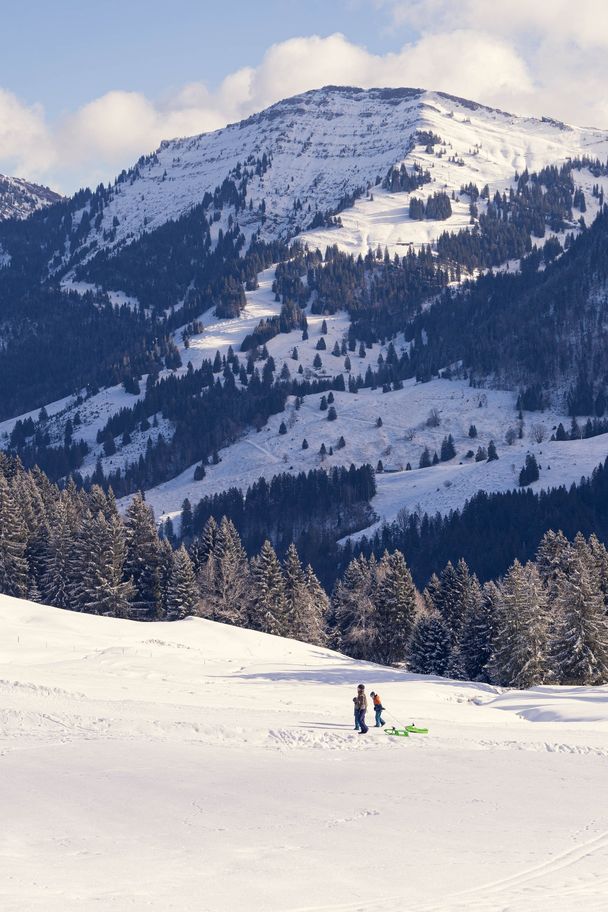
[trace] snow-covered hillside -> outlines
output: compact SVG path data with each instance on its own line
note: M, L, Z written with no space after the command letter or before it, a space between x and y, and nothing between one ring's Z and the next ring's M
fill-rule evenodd
M24 219L36 210L57 202L62 199L60 195L47 187L32 183L21 178L9 177L0 174L0 221L11 218Z
M525 692L502 692L490 686L420 677L350 659L327 650L196 619L150 625L71 613L0 596L0 797L3 815L0 855L1 906L5 912L74 912L97 907L113 912L226 912L238 908L253 912L395 912L453 912L602 910L605 906L608 842L603 811L608 801L605 768L608 755L608 688L538 688ZM427 723L430 735L394 739L373 727L365 737L352 731L352 695L359 680L380 693L390 721Z
M527 454L534 454L540 466L540 479L530 486L535 491L577 484L608 457L608 435L571 441L548 440L559 421L567 423L568 419L553 412L525 413L522 438L515 437L509 445L505 440L506 434L519 428L514 392L470 389L464 381L435 380L424 385L407 380L403 390L383 394L379 391L361 390L356 394L334 392L337 419L331 423L319 408L321 394L307 397L298 411L291 399L285 412L272 417L261 431L251 430L238 442L222 450L220 464L207 466L205 480L194 481L194 465L168 482L148 491L146 496L158 519L176 518L186 497L195 505L202 497L234 487L245 489L263 475L268 480L282 472L295 473L323 467L369 463L375 468L382 461L384 471L376 476L378 492L370 503L378 519L370 528L360 531L368 535L384 522L397 520L401 511L446 515L452 510L460 508L479 491L497 492L515 489ZM439 454L443 437L452 434L457 455L448 461L421 470L419 463L424 447ZM474 460L479 447L486 449L493 439L500 458L492 462ZM439 411L440 426L428 427L427 420L432 409ZM472 440L468 430L474 423L478 434ZM323 442L329 454L321 456L319 451ZM279 432L282 421L286 423L287 433ZM301 449L305 438L309 448ZM344 438L344 448L337 445Z
M354 254L379 246L398 253L433 241L440 232L468 227L470 198L460 188L470 183L502 192L513 183L514 173L577 157L608 158L608 133L573 127L545 119L522 118L440 93L412 89L390 90L329 87L287 99L243 122L209 134L168 142L117 182L82 243L117 246L186 212L231 175L235 181L249 159L245 206L237 215L246 237L259 229L265 239L284 237L308 226L316 213L334 211L344 199L361 189L361 198L340 212L341 225L301 231L301 239L312 248L335 244ZM507 447L504 436L517 427L514 391L488 390L483 397L460 382L426 384L405 383L405 389L385 395L378 389L336 394L337 421L329 425L316 396L307 397L298 412L292 402L259 433L252 431L220 453L221 463L209 468L205 480L194 483L194 465L147 495L160 517L177 514L186 495L192 500L232 486L246 487L260 476L332 465L381 461L388 473L378 476L379 493L373 504L379 519L394 519L401 509L435 512L459 507L478 490L504 490L515 486L527 451L536 453L542 467L537 488L577 482L608 455L605 437L550 445L546 440L560 420L568 424L563 403L556 394L552 413L524 415L524 437ZM46 406L51 419L44 428L52 446L62 446L66 422L71 421L91 449L80 470L90 475L99 459L106 474L136 460L161 433L170 438L175 427L159 413L151 430L134 430L126 444L116 437L117 453L106 457L97 436L110 417L138 399L119 386L79 399L74 396ZM362 374L387 354L387 344L349 353L350 369L342 355L331 354L336 343L341 347L348 330L348 313L342 311L326 318L328 329L321 368L314 368L323 317L308 314L309 340L302 340L300 330L276 336L266 345L279 371L287 364L292 377L321 378ZM232 347L235 353L261 320L278 315L281 306L272 291L274 266L259 275L259 288L246 293L247 305L238 319L218 319L211 309L203 315L204 332L190 336L187 350L180 329L173 334L184 364L177 376ZM425 198L442 189L454 194L451 217L443 221L409 219L409 192L392 193L377 184L393 166L430 173L431 180L412 193ZM596 217L600 203L591 191L595 184L608 194L608 178L583 169L573 171L573 182L585 192L587 225ZM424 446L438 450L445 434L453 434L458 456L440 467L416 470ZM466 453L495 440L501 459L494 463L476 462ZM430 430L425 421L433 407L441 411L441 426ZM0 443L6 447L14 419L0 424ZM93 287L65 276L64 287L84 291ZM112 301L137 306L137 301L113 290ZM533 426L544 425L546 439L539 444L533 438ZM232 208L228 204L215 224L225 227ZM319 452L322 442L334 451L322 461ZM478 439L468 439L469 424L478 426ZM406 346L402 335L393 341L398 351ZM582 213L574 208L573 227ZM282 420L288 433L278 434ZM140 382L143 397L146 376Z
M308 226L317 212L334 211L347 196L370 189L374 199L364 199L341 215L345 227L312 232L307 239L323 248L329 243L364 252L379 243L401 251L411 242L426 243L446 228L446 222L411 223L407 214L408 193L389 194L375 185L394 165L405 163L409 171L416 163L431 173L431 182L415 193L426 197L439 189L458 192L468 182L503 190L517 170L537 170L546 165L585 155L605 160L608 155L608 134L604 131L569 126L550 120L519 117L436 92L413 89L361 89L342 87L327 87L289 98L244 121L209 134L164 142L155 154L141 160L128 177L117 184L99 222L85 242L96 241L96 249L115 246L184 214L235 172L238 165L268 157L266 170L247 179L246 203L254 207L239 213L239 223L247 236L260 227L264 239L284 237ZM454 213L447 226L454 229L468 225L468 200L455 203ZM442 140L429 151L417 134L432 134ZM258 208L264 200L266 217L262 225Z
M465 380L436 380L427 383L405 382L403 389L384 394L381 390L361 389L357 394L334 392L337 420L328 422L328 412L320 410L321 393L306 397L299 410L291 397L284 412L272 417L261 431L249 430L239 441L220 451L220 463L207 466L205 479L194 481L195 465L145 494L158 520L178 518L185 497L195 505L201 498L236 486L244 491L259 478L342 465L383 464L384 472L376 477L378 492L371 505L378 519L360 534L372 532L379 524L396 520L401 511L446 514L461 507L480 490L495 492L515 489L527 453L534 453L541 468L540 479L532 485L533 491L577 483L608 457L608 435L563 442L548 440L560 421L568 428L570 421L563 407L540 412L524 412L521 439L515 391L471 388ZM156 427L134 433L126 446L116 437L117 453L107 458L96 434L113 414L142 398L146 380L143 376L139 397L125 392L122 386L105 389L79 403L72 397L47 405L50 420L44 425L54 445L62 443L66 421L80 417L78 435L91 447L80 472L92 473L99 458L106 474L137 459L146 449L148 438L154 442L160 433L169 438L174 426L159 414ZM368 364L376 368L379 355L386 356L388 344L371 346L362 358L357 350L349 353L351 370L345 370L344 357L331 354L336 342L342 343L348 329L348 316L343 311L331 316L308 314L309 338L304 341L299 331L277 335L266 344L279 374L284 364L295 378L301 364L304 377L319 378L343 375L347 386L349 374L364 374ZM278 314L280 307L271 290L274 266L259 275L259 288L247 294L247 306L239 318L221 321L210 313L203 315L204 331L192 337L186 350L179 331L174 334L184 365L174 373L179 376L186 373L188 361L197 369L204 359L213 359L217 350L224 356L231 345L238 353L242 339L262 320ZM440 454L442 439L451 433L457 456L447 462L424 469L417 468L424 447ZM487 448L493 439L500 458L490 463L473 459L479 447ZM0 444L6 445L15 420L0 422ZM317 352L323 320L327 326L324 351ZM439 426L429 428L427 419L434 408L438 412ZM398 352L407 344L399 336L393 343ZM313 363L316 354L322 355L322 367L315 370ZM475 425L477 437L469 437L470 425ZM319 451L324 442L328 453L322 457ZM20 418L37 418L37 410ZM279 433L284 421L287 433ZM337 447L342 436L346 446ZM301 448L305 438L309 448Z

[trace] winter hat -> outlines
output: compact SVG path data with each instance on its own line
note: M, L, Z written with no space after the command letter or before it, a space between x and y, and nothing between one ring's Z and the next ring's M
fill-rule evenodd
M365 686L364 684L359 684L357 689L360 690L364 690Z

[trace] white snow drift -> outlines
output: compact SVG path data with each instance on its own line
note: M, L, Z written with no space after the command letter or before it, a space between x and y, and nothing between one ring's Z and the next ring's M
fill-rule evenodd
M357 662L327 650L196 619L175 623L144 624L75 614L0 596L0 798L3 822L0 838L0 902L4 912L73 912L93 909L159 912L296 912L330 910L438 912L514 910L563 912L605 909L608 849L604 810L607 804L608 688L544 688L508 693L489 686L413 676L397 670ZM428 723L430 735L398 739L372 728L366 737L352 731L352 694L359 680L379 691L393 721Z

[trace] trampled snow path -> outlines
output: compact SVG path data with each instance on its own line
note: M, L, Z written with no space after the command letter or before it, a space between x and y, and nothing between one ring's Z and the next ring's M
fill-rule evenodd
M199 620L149 625L73 614L0 596L0 805L4 822L0 835L0 905L5 912L87 912L91 909L214 912L242 909L252 912L395 912L487 912L491 910L538 912L605 909L608 836L606 829L608 738L608 688L548 688L502 693L488 686L423 678L351 660L330 651ZM372 728L365 738L352 732L352 694L359 679L379 690L388 709L400 720L427 722L430 736L395 740Z

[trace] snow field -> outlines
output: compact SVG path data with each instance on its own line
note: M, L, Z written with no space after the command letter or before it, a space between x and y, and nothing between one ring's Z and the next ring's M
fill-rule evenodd
M331 209L344 194L370 183L373 199L362 198L341 213L342 228L319 229L300 235L313 248L335 244L355 254L380 245L402 255L409 246L432 242L443 230L457 230L468 225L468 196L459 197L460 187L470 181L502 191L512 185L515 170L537 170L547 164L586 154L606 159L608 142L606 133L510 115L433 92L421 92L398 98L350 90L323 89L281 103L242 124L201 136L163 144L156 157L140 167L132 182L120 183L105 213L100 232L118 217L117 244L180 215L218 185L239 160L274 149L271 166L264 175L250 179L247 196L257 205L263 197L267 203L266 237L275 237L294 223L293 200L320 210ZM151 493L165 516L176 514L186 493L193 499L231 485L246 486L262 474L316 467L319 444L333 445L321 412L313 423L315 404L306 400L310 421L289 413L271 422L261 435L251 435L222 453L223 467L213 467L200 487L190 482L194 467ZM404 446L398 437L421 395L428 411L436 386L428 385L420 394L409 387L402 393L360 392L356 410L345 401L332 430L344 435L348 446L327 459L325 465L381 460L391 469L417 465L424 434ZM374 505L380 518L394 518L401 508L435 511L461 506L482 484L499 491L513 486L527 448L518 444L508 451L510 463L441 466L437 473L379 476L379 494ZM83 437L91 448L81 472L92 472L99 456L106 472L137 459L145 449L149 437L172 434L172 424L157 416L159 427L132 434L132 442L107 458L95 435L113 413L137 400L120 387L101 391L78 407L71 398L47 406L51 443L62 443L65 421L79 411L83 422L75 431L75 439ZM230 344L238 355L242 340L261 320L280 312L272 293L273 267L261 274L259 289L247 294L247 308L238 320L217 320L210 311L202 317L206 329L185 348L179 330L174 335L184 363L178 374L185 372L189 360L195 368L218 350L225 355ZM341 341L349 326L344 313L328 318L327 351L321 353L323 368L316 372L312 365L322 317L309 316L310 341L303 343L298 332L277 336L267 344L279 370L285 361L294 377L299 362L306 376L331 376L344 371L343 358L330 355L335 341ZM432 181L413 193L424 198L439 190L457 194L452 217L444 222L409 220L409 193L391 194L374 185L376 177L401 161L430 170ZM583 441L552 450L560 461L560 474L541 473L540 486L577 481L605 456L604 444ZM584 170L573 175L586 194L588 225L597 213L597 202L590 193L596 182L608 192L608 181ZM373 435L363 433L370 410L382 416L385 399L403 414L388 417L394 426ZM495 439L500 451L506 429L514 423L506 408L477 443ZM443 140L430 153L421 145L409 146L415 130L431 131ZM354 373L364 372L368 362L375 368L380 347L375 345L364 360L349 352ZM310 450L298 453L300 429L311 434ZM273 436L284 418L289 425L287 437L275 444ZM245 212L239 215L246 233L254 228L254 217ZM0 423L0 441L5 441L16 419ZM428 436L429 445L437 447L444 433ZM64 283L76 290L88 288L67 278ZM366 415L357 422L360 405L365 402ZM119 292L111 292L117 303L127 299ZM298 348L299 361L290 359L294 345ZM581 453L568 466L570 452ZM227 214L213 228L223 225Z
M478 491L505 491L517 487L519 474L527 453L534 453L541 467L540 479L531 486L533 491L574 483L585 477L608 455L608 434L585 440L554 442L548 439L560 420L569 425L566 418L552 411L524 414L523 438L508 446L505 440L506 429L518 427L514 393L508 391L471 389L465 381L434 380L424 384L406 381L403 390L385 393L362 388L357 394L334 392L337 419L329 423L326 411L319 411L321 394L307 396L298 411L292 398L284 412L271 417L261 432L251 431L233 445L220 451L220 464L207 466L205 480L194 482L194 465L167 483L147 491L146 499L154 508L157 519L178 516L184 499L188 497L193 505L202 497L234 487L245 489L263 475L268 481L276 474L345 465L382 462L386 472L376 475L378 492L371 504L379 520L364 533L369 534L383 522L396 520L401 510L444 514L461 506ZM439 454L443 437L452 434L457 454L454 459L423 470L418 468L420 456L425 446ZM499 459L490 463L465 457L467 453L489 445L490 439L496 442ZM439 427L427 427L429 412L436 408L441 419ZM545 439L539 444L532 437L537 426L544 429ZM321 444L334 448L334 455L319 456ZM350 353L354 371L359 371L359 355ZM476 425L478 436L472 440L468 435L470 424ZM339 437L344 436L345 448L337 449ZM302 439L306 439L310 448L302 450ZM278 432L283 421L288 433ZM376 427L378 418L382 418L382 427ZM409 462L413 470L405 471Z
M250 912L320 912L324 910L501 911L568 912L581 903L587 911L604 908L608 843L601 812L608 798L605 771L608 748L608 688L538 688L524 692L503 692L491 686L415 676L353 660L324 649L196 619L175 623L146 624L75 614L0 596L0 793L5 823L0 841L0 895L6 912L68 912L85 909L221 912L243 907ZM366 737L352 731L352 695L359 680L380 691L391 721L428 723L430 735L398 740L372 728Z
M238 164L268 152L272 157L269 169L261 176L254 175L248 182L247 196L256 210L263 198L266 203L266 219L261 236L271 239L310 222L315 211L333 210L345 195L385 177L389 167L404 161L409 168L417 161L430 169L433 180L418 195L443 189L459 191L461 184L511 181L515 170L539 170L542 166L585 154L605 160L608 154L608 135L603 131L563 125L547 120L519 117L431 91L413 91L408 95L383 97L382 90L365 91L340 88L323 88L288 99L247 120L208 134L163 143L155 156L139 166L133 178L117 185L97 233L98 249L108 245L102 235L118 218L114 247L183 214L219 185ZM405 205L408 194L398 194L394 205L385 201L386 211L360 223L346 209L341 215L347 232L331 229L312 236L324 245L337 242L364 253L370 243L403 244L400 215L388 209ZM427 154L420 144L410 151L410 141L416 130L431 131L442 138L445 155ZM239 212L239 222L247 237L259 227L256 213ZM438 233L446 226L439 221L432 230ZM419 230L428 235L428 225L423 224ZM407 237L410 233L411 225L404 225ZM298 200L303 208L293 208Z

